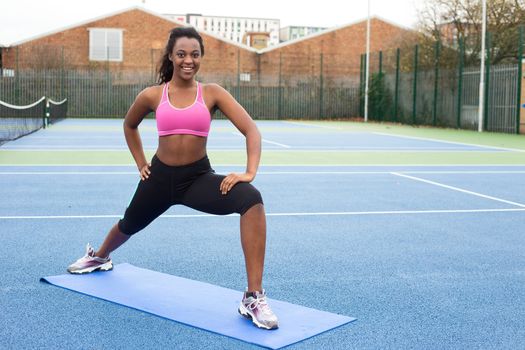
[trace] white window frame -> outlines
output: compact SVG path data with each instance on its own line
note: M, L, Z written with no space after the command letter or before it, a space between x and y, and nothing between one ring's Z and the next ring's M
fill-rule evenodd
M89 61L102 61L123 62L123 29L107 28L88 28L89 32ZM119 45L118 50L118 58L108 58L107 43L107 37L109 32L116 33L120 34L118 36L119 40L118 45ZM104 38L105 42L104 43L105 51L103 57L95 55L93 51L93 34L99 32L97 33L104 32Z

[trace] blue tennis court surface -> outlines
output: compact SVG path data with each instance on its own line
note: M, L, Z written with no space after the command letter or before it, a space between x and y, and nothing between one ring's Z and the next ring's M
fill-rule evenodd
M502 151L496 147L482 146L397 136L376 132L347 131L337 127L317 127L313 125L290 122L278 122L267 121L258 123L263 132L263 148L271 150L324 150L328 151L353 150L382 151L486 151ZM60 127L42 130L28 138L21 138L3 145L3 149L33 149L37 148L54 149L94 150L99 149L128 149L122 134L122 120L104 120L96 121L95 127L83 120L65 120L60 123ZM214 120L208 142L209 149L242 149L245 145L243 136L227 121L221 120ZM156 125L154 120L147 119L140 127L144 148L152 150L157 147Z
M288 347L292 349L425 349L520 348L525 341L525 237L525 163L513 165L456 165L292 166L262 165L254 184L262 191L268 218L268 236L264 285L270 298L332 313L355 317L359 320ZM98 247L110 227L122 216L138 180L134 166L42 165L35 158L35 165L0 165L0 236L2 241L0 292L0 349L31 348L103 349L112 348L253 349L257 346L38 282L42 276L63 274L68 264L82 255L87 241ZM139 267L239 291L245 288L245 274L238 230L239 216L211 216L181 207L173 207L113 254L114 263L129 263ZM387 149L397 143L399 149L429 150L433 147L476 152L487 147L406 138L361 132L351 134L362 140L344 141L350 133L328 128L322 133L333 133L333 138L307 140L285 129L302 127L294 123L264 124L263 138L297 148L320 143L316 149L336 148L338 144L357 149ZM50 138L55 131L50 128L4 145L0 149L52 147L124 147L118 122L100 120L100 129L115 127L114 139L96 139L105 132L96 132L91 140ZM233 139L209 139L210 149L242 148L242 138L217 122L215 134ZM243 170L239 165L218 164L213 167L220 173ZM77 121L67 120L60 124L74 131ZM266 141L264 148L286 148Z

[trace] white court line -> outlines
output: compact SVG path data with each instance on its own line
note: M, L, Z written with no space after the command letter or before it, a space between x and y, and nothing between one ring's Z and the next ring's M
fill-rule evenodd
M262 138L262 142L266 142L267 143L276 145L287 149L291 148L291 146L276 142L272 141ZM240 133L241 132L234 131L236 132L232 132L232 134L243 137L245 136ZM214 149L209 149L212 150Z
M378 132L373 132L373 134L403 138L413 139L417 140L430 141L450 144L459 145L473 146L483 148L495 149L507 151L520 152L525 152L525 150L521 149L505 148L501 147L484 145L459 142L451 141L447 141L438 139L418 137L412 136L407 136L403 135L393 134Z
M0 175L131 175L138 174L138 171L0 171ZM392 174L392 171L258 171L257 175L367 175L388 174ZM402 174L481 174L525 174L525 170L521 171L507 170L509 171L462 171L417 171L403 170Z
M418 214L452 214L475 213L520 212L525 212L525 209L512 208L508 209L497 209L471 209L449 210L411 210L389 211L365 211L335 212L305 212L275 213L268 213L265 215L271 217L302 216L350 216L373 215L395 215ZM0 220L49 219L88 219L111 218L122 218L122 215L49 215L29 216L0 216ZM225 216L234 217L238 217L238 214L222 215L200 214L181 214L177 215L161 215L160 218L220 218Z
M283 121L283 123L285 123L295 125L313 127L326 129L339 130L343 130L343 128L339 127L328 126L313 124L296 122L288 121Z
M403 177L422 182L449 189L465 193L484 198L513 205L525 208L525 204L523 204L498 198L471 191L465 190L457 187L451 186L428 180L399 173L395 172L390 173L397 176Z
M290 149L291 147L291 146L276 142L272 141L270 141L266 139L263 138L262 141L267 143L272 144L283 147L284 148Z

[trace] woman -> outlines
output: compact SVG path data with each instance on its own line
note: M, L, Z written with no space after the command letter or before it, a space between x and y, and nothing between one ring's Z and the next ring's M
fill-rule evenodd
M111 270L113 266L109 254L125 242L135 233L140 231L174 204L181 204L208 213L220 215L239 213L242 245L247 273L248 287L242 298L238 311L243 316L251 319L256 326L266 329L278 329L278 320L268 305L262 283L266 235L265 211L260 193L249 183L255 178L261 155L261 136L253 120L238 102L223 88L215 84L200 84L195 79L204 51L202 39L194 28L180 27L172 30L166 46L159 72L159 85L147 88L138 95L124 118L124 133L129 149L137 165L141 180L123 218L112 227L100 248L96 251L88 244L85 255L67 268L70 273L79 274ZM211 114L219 108L246 138L247 156L247 165L245 173L232 173L226 176L216 175L212 169L206 154L206 144L211 121ZM158 149L151 162L147 162L138 130L138 126L146 115L155 110L159 139Z

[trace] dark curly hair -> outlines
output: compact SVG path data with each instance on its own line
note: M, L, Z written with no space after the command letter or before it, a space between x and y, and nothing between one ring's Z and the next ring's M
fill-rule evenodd
M158 72L158 76L157 80L159 84L165 83L171 80L173 72L173 64L170 60L169 57L178 38L184 37L196 39L199 43L201 52L201 56L204 56L204 47L202 38L198 32L192 27L177 27L172 29L161 60L160 65Z

